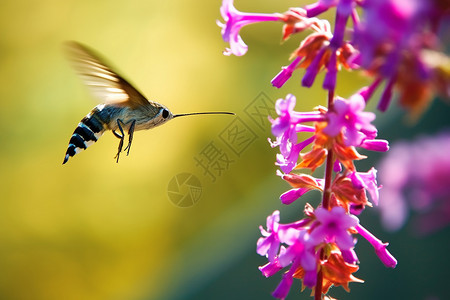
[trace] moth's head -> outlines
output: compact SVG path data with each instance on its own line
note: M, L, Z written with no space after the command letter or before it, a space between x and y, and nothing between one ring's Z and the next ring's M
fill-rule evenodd
M160 105L159 110L155 117L154 116L153 122L154 126L157 126L163 124L168 121L172 119L174 117L171 111L166 107L162 105Z
M164 106L158 103L155 103L154 106L158 105L157 106L158 109L157 114L151 117L151 125L149 128L163 124L168 121L174 118L187 116L198 115L204 115L221 114L234 115L234 113L228 112L198 112L188 113L174 114Z

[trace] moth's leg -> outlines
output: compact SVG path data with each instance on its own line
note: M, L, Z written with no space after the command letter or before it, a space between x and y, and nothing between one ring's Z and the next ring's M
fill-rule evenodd
M116 130L112 130L112 132L117 138L121 139L123 137L114 131Z
M121 134L122 135L120 135L113 130L113 133L116 137L120 139L119 145L118 147L118 151L115 157L116 159L116 163L118 163L120 154L122 150L123 146L124 138L125 136L121 123L124 125L125 125L122 120L118 119L117 120L118 129L120 130Z
M127 147L123 150L126 151L127 151L127 155L128 157L131 146L132 141L135 128L135 126L136 120L132 120L130 127L128 131L129 137L129 141Z

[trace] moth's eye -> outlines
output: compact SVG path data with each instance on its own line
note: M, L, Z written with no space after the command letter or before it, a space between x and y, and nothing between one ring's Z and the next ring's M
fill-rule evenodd
M165 109L164 108L162 112L162 116L165 120L169 115L169 111Z

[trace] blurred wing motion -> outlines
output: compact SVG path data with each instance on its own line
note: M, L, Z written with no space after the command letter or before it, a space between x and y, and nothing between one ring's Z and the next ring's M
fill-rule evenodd
M106 130L111 129L107 126L121 110L120 107L128 107L132 109L145 106L146 110L156 114L159 110L155 103L149 101L138 91L122 77L105 64L94 51L79 43L75 42L68 42L66 45L66 50L68 57L76 71L90 90L102 103L94 108L88 115L81 120L71 137L64 159L63 164L71 157L95 143Z
M122 77L105 64L94 51L79 43L71 41L67 43L67 51L68 57L76 71L89 89L102 103L113 104L124 104L132 107L136 107L140 105L149 106L150 102L137 90Z

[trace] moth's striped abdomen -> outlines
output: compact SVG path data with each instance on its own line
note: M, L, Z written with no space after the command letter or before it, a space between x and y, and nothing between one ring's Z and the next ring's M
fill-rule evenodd
M100 113L104 107L104 105L98 105L86 116L80 122L72 135L70 139L69 144L63 163L64 165L68 160L68 159L83 150L84 150L98 140L107 128L107 124L110 120L104 120L107 115Z

